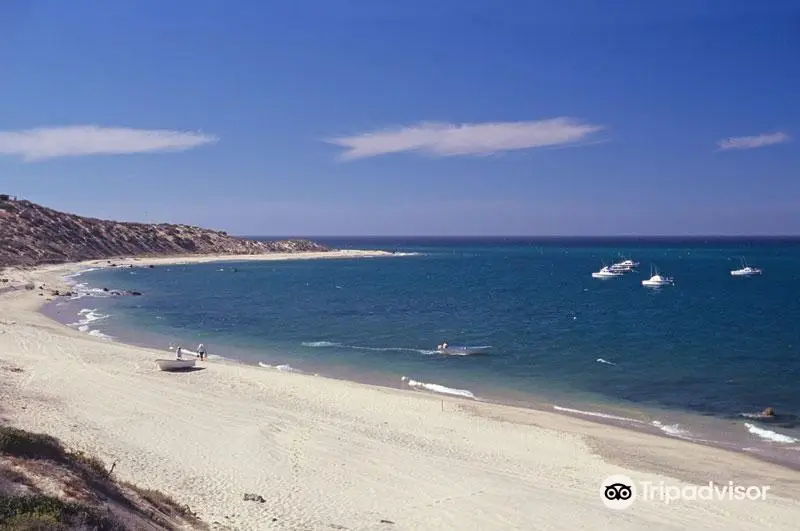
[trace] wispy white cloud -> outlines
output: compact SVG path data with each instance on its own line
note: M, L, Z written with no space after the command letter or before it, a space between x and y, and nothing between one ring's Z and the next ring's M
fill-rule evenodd
M738 150L759 148L777 144L785 143L790 141L790 137L786 134L782 132L776 132L774 133L765 133L754 136L732 137L720 140L717 143L719 150L723 151L728 150Z
M388 129L328 139L325 141L347 149L340 157L344 161L400 152L417 151L440 157L463 155L488 155L504 151L558 146L573 145L585 140L592 134L602 130L604 126L581 123L571 118L561 117L552 119L533 121L454 124L423 122L416 125L392 129Z
M0 155L10 155L21 156L26 162L66 156L125 154L173 151L182 151L218 141L217 137L200 133L168 130L151 130L114 127L101 127L93 125L46 127L17 131L0 131Z

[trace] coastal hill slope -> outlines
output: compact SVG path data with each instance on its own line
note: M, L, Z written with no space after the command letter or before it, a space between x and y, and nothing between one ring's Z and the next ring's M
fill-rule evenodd
M262 242L234 237L224 232L186 225L121 222L96 219L57 211L25 200L19 200L0 194L0 267L13 266L30 266L42 264L80 261L125 256L166 256L188 254L257 254L279 252L288 253L312 251L316 252L329 251L327 247L309 240L299 239Z
M144 489L118 480L113 474L113 463L110 469L96 457L64 447L59 440L44 434L29 432L0 424L0 529L27 530L55 530L78 529L176 531L180 529L204 530L208 528L188 506L183 506L159 491Z

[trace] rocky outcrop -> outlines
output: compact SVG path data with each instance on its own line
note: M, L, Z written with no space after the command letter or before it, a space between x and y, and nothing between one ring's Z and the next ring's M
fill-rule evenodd
M21 266L89 260L126 256L167 256L187 254L258 254L278 252L289 252L328 251L328 248L313 241L301 239L273 241L258 241L233 237L224 232L186 225L133 223L102 220L60 212L26 201L0 196L0 266Z

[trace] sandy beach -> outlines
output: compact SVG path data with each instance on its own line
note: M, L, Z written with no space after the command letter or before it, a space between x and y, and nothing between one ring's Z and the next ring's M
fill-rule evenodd
M435 395L420 391L391 389L216 360L197 363L201 370L183 373L158 372L153 361L166 353L93 338L52 321L38 312L52 289L64 289L64 276L84 268L109 264L106 260L2 272L0 276L11 280L0 288L33 282L37 288L0 291L0 416L14 426L55 435L74 448L94 453L110 466L120 478L143 487L159 489L189 506L216 529L353 530L576 530L796 529L800 516L800 473L741 454L589 422L558 414ZM637 481L676 487L714 483L770 487L764 500L638 500L627 510L611 510L602 503L601 481L617 473ZM340 251L294 255L220 256L112 260L117 266L243 260L378 257L391 254L377 251ZM243 500L245 492L260 495L265 502Z

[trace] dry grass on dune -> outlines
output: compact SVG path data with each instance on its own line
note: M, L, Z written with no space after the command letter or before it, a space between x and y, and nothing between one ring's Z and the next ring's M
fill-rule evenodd
M64 529L123 530L156 530L207 529L187 506L183 506L161 492L139 488L133 485L115 480L111 471L99 459L81 452L66 450L58 439L45 434L34 433L7 426L0 426L0 530L60 530Z

